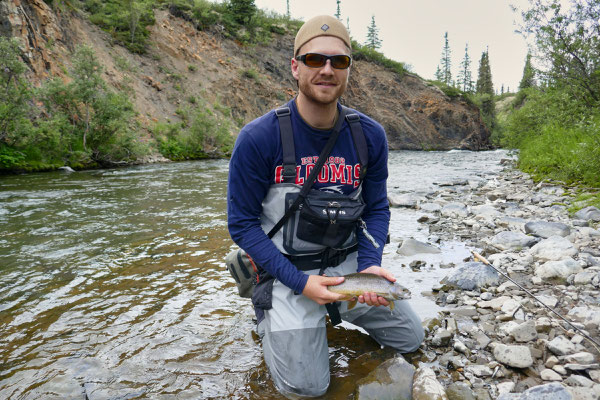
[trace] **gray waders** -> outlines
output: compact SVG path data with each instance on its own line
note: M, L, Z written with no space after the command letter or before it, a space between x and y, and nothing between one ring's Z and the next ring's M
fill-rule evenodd
M323 395L329 386L330 379L328 349L325 322L325 316L328 309L333 323L340 318L364 329L381 345L392 347L403 353L414 351L421 345L424 335L420 320L406 301L396 301L394 311L387 307L374 307L359 303L351 310L347 310L347 302L322 306L287 287L259 266L259 281L253 292L252 299L258 322L258 332L262 340L265 361L277 389L288 398L313 397ZM354 231L339 248L333 249L323 245L299 239L296 234L298 227L297 209L293 204L297 198L306 194L312 185L310 176L304 188L293 183L296 175L295 155L289 108L277 109L280 125L283 150L284 182L272 185L263 202L263 211L261 215L261 226L281 252L299 269L310 275L325 273L328 277L345 275L357 272L357 235ZM332 136L336 137L343 122L348 121L361 166L360 181L365 177L368 160L367 147L357 113L346 115L347 109L343 108ZM319 158L324 161L335 140L331 138ZM350 197L360 197L361 184ZM320 168L318 163L313 170L313 180Z

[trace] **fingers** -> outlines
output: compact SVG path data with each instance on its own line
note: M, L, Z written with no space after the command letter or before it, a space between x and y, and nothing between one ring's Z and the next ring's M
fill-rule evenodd
M375 293L363 293L365 294L359 296L358 298L358 302L361 303L365 303L370 306L389 306L389 302L387 300L382 297L377 296Z
M340 284L346 279L342 276L337 277L333 277L321 276L321 281L323 285L327 286L331 286Z

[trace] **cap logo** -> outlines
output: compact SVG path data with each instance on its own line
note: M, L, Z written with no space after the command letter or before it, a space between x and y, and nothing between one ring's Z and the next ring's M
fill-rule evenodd
M320 29L324 31L325 32L330 28L327 24L323 24L325 25L322 25Z

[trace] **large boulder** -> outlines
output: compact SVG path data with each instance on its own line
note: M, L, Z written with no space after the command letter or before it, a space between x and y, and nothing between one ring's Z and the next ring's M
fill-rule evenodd
M416 369L401 356L397 356L382 363L366 377L358 381L355 396L356 400L412 400L413 378Z
M500 282L500 275L492 268L480 262L467 262L461 267L449 276L442 279L441 283L451 287L455 287L465 290L472 290L489 286L497 286Z

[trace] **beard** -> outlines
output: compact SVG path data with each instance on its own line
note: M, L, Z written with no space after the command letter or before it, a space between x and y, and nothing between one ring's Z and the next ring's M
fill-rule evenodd
M336 82L338 85L333 88L323 88L318 85L314 84L307 79L300 79L298 82L299 90L308 100L321 105L328 105L332 103L337 103L338 98L342 96L346 89L347 85L347 80L345 79L340 82Z

